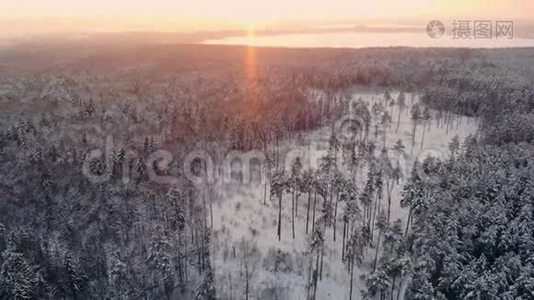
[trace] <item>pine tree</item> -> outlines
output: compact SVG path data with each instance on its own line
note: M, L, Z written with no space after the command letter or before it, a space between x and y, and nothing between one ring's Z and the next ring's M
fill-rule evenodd
M379 160L379 164L381 173L385 178L388 207L387 210L387 219L389 223L391 213L391 204L392 192L394 185L393 185L395 178L395 174L389 157L387 152L384 148L380 155Z
M7 248L2 254L2 260L3 262L0 268L0 297L8 299L15 299L19 300L26 299L34 299L42 295L41 293L44 285L44 281L38 267L34 265L22 254L17 252L11 248Z
M415 137L418 123L421 118L421 111L420 106L418 103L411 107L411 118L413 123L412 136L412 142L411 153L413 153L413 149L415 145Z
M311 198L313 186L313 171L311 170L306 170L303 174L301 184L301 188L303 192L307 193L307 204L306 223L306 227L305 231L307 235L309 231L309 223L311 204L312 196Z
M153 274L155 280L158 285L164 287L164 291L167 297L170 298L174 285L173 271L174 266L173 266L170 254L173 248L173 247L166 234L161 233L157 233L152 242L149 248L147 260L149 264L155 272Z
M364 299L368 299L373 297L379 294L381 300L385 298L385 294L389 289L391 284L387 275L382 269L378 269L369 276L366 280L366 285L367 291L364 295Z
M405 235L407 235L410 224L413 217L414 210L422 203L423 191L423 183L417 172L417 161L413 167L411 176L408 180L404 187L402 192L401 207L409 207L409 213L406 222L406 226Z
M240 244L240 249L242 253L241 261L240 278L244 284L244 291L245 299L248 300L251 294L252 290L252 282L256 274L256 258L258 254L258 249L257 251L256 246L249 241L243 239Z
M83 291L85 282L88 280L84 273L80 269L78 263L73 258L70 252L68 250L64 258L63 265L65 277L64 280L64 285L66 293L74 299L77 299L79 294Z
M383 148L385 149L386 147L387 131L389 128L392 122L392 120L390 114L386 111L382 113L381 122L380 120L383 130Z
M400 123L401 115L406 106L406 98L404 92L401 91L398 96L397 101L399 108L397 120L397 125L396 132L397 134L400 126Z
M298 216L298 199L300 195L302 183L302 165L301 161L298 156L292 165L291 176L288 183L290 188L292 192L292 211L291 209L292 235L293 239L295 239L295 219L296 213Z
M310 290L313 286L313 293L311 299L316 299L317 283L318 283L321 265L320 264L320 259L322 256L325 241L323 228L318 221L312 233L310 244L310 252L311 254L315 253L315 266L311 274L311 281L309 282L309 286Z
M431 118L432 116L429 108L427 107L426 106L423 110L423 111L420 118L422 122L428 122ZM423 133L421 141L420 148L423 149L425 136L426 131L426 127L423 123Z
M363 261L365 243L365 237L361 236L360 232L357 228L353 228L351 233L347 241L346 246L344 261L350 275L350 281L349 300L353 299L353 295L354 271L355 267L360 265Z
M382 234L387 227L388 225L387 217L383 210L378 215L376 223L376 226L378 230L378 234L376 246L374 262L373 267L374 271L376 271L378 263L378 257L382 235Z
M199 287L196 289L195 294L195 299L198 300L216 300L216 290L214 284L214 276L212 272L210 270L204 277L204 279Z
M460 149L460 145L458 136L456 135L455 135L449 144L449 148L451 156L451 161L454 162L458 153Z
M281 240L281 231L282 225L281 227L282 217L282 200L285 189L286 190L288 182L283 172L276 171L273 175L271 182L271 196L274 196L278 198L278 226L277 233L279 241Z

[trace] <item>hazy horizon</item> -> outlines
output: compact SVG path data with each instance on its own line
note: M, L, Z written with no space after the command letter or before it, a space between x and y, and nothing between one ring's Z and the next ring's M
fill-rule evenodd
M84 3L77 3L60 0L42 2L29 0L5 3L0 15L0 24L3 39L28 35L109 32L179 32L241 30L297 30L319 25L324 26L335 24L420 24L433 19L471 19L510 20L529 23L534 6L534 2L526 0L513 0L508 2L475 0L471 1L421 0L396 1L382 0L369 3L362 1L334 0L326 2L310 2L299 0L289 2L278 0L249 3L243 0L234 0L223 2L212 0L203 0L188 4L181 1L155 0L150 2L124 1L107 2L100 0Z

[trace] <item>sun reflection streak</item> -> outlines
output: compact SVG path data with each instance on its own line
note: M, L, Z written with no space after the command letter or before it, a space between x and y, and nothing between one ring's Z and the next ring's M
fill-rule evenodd
M250 42L246 47L245 67L246 85L246 90L247 88L245 103L247 106L254 105L257 97L256 93L258 88L258 65L257 50ZM255 37L255 26L250 26L247 31L247 39L251 42Z

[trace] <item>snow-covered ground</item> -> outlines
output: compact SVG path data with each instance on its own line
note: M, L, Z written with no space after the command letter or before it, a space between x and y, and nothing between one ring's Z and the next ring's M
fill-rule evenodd
M309 235L305 235L307 200L306 194L300 197L296 221L296 238L292 239L291 228L291 200L288 194L284 200L285 206L282 211L282 236L279 242L277 235L278 205L276 200L264 202L264 184L218 184L215 189L217 196L213 204L213 227L212 262L216 272L215 277L218 299L245 299L245 283L242 272L245 266L244 251L244 241L249 244L248 259L255 271L250 282L250 299L306 299L306 284L309 277L307 252L309 245ZM400 161L404 177L408 176L414 161L429 154L447 156L449 142L457 134L461 142L467 135L476 133L476 121L472 118L454 116L450 126L446 126L443 121L439 125L435 119L418 124L415 139L415 145L412 150L413 124L410 113L411 101L417 101L417 97L407 94L406 99L407 106L401 115L399 127L397 131L398 104L386 107L392 118L392 123L386 130L386 149L390 150L399 138L405 147L405 154ZM326 247L323 278L318 284L316 299L349 299L349 275L341 259L341 240L342 222L337 221L338 238L334 243L331 228L326 231ZM294 141L288 141L281 146L283 154L296 149L298 154L309 158L313 167L317 159L326 154L331 127L326 126L318 130L303 135L304 142L300 146ZM401 184L394 188L392 198L392 221L406 218L407 212L400 207L400 198ZM366 263L361 267L360 274L354 274L355 288L353 299L361 299L359 291L365 287L359 276L369 266L372 259L371 253L366 253ZM383 100L383 93L367 92L354 92L351 96L352 100L362 99L371 103ZM376 139L377 149L381 149L384 143L383 131L379 129L379 134ZM397 98L397 93L392 93L393 100ZM374 136L373 127L370 135ZM338 211L338 219L342 214ZM363 188L360 182L359 189Z

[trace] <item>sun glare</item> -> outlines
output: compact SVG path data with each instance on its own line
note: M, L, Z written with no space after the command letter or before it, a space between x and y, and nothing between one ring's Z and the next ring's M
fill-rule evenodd
M247 39L249 40L253 40L255 38L256 34L256 25L254 24L250 24L246 26L247 35Z

